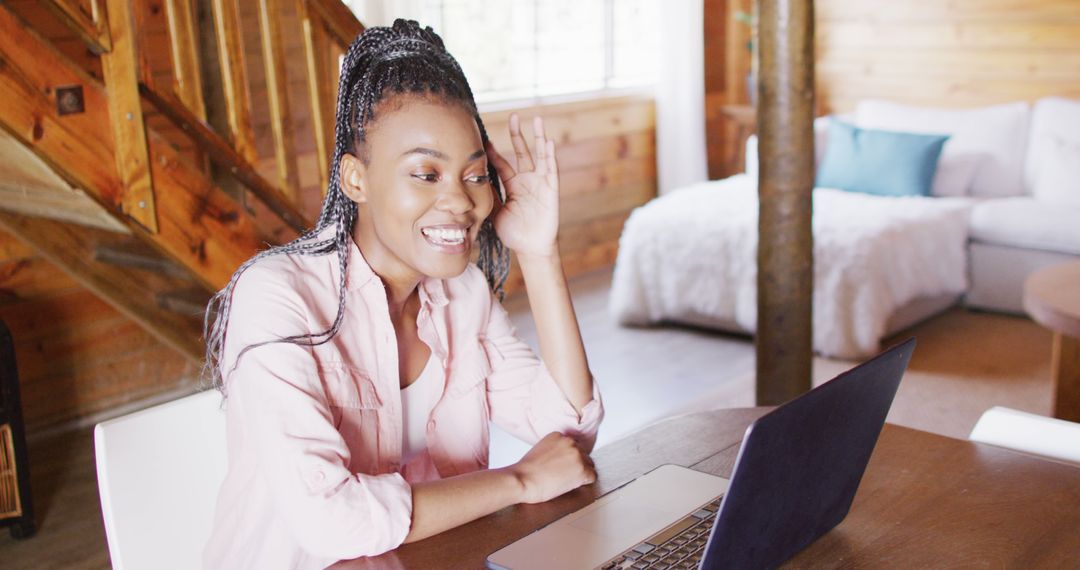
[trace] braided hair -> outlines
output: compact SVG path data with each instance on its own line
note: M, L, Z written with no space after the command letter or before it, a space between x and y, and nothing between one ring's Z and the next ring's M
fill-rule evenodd
M315 255L337 254L339 267L339 302L335 320L327 330L318 333L298 334L243 347L236 361L248 350L267 344L282 342L314 347L328 342L338 331L344 317L345 289L350 241L357 216L357 205L342 192L340 177L341 158L347 153L355 153L366 165L368 158L366 144L368 129L372 126L378 104L400 94L416 94L462 105L473 114L485 147L489 140L469 85L458 63L447 51L441 38L429 27L422 27L414 20L396 19L392 26L368 28L356 37L347 50L341 70L336 113L335 148L330 168L327 192L315 226L289 243L264 250L243 263L235 272L226 286L211 298L204 317L204 336L206 340L206 354L201 376L203 382L225 393L224 376L220 368L233 291L241 273L262 259L279 254ZM493 291L500 299L509 268L509 253L497 236L492 221L483 221L478 237L478 264ZM494 166L489 163L488 172L497 201L503 200ZM315 239L327 226L334 226L333 237L320 241Z

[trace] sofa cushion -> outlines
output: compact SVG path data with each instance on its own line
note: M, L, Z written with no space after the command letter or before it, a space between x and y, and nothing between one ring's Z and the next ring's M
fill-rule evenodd
M982 200L972 208L970 223L970 236L973 240L998 245L1035 249L1080 255L1080 208L1044 203L1032 197L1015 197L1002 199Z
M1054 137L1050 144L1043 145L1044 151L1040 157L1041 165L1032 193L1037 200L1047 203L1080 208L1080 141L1076 142L1068 141Z
M929 195L941 150L948 135L930 135L861 128L835 119L829 127L829 143L816 177L815 186L853 191L886 196Z
M1025 166L1025 182L1028 193L1033 192L1037 185L1037 180L1045 165L1046 147L1054 145L1056 141L1067 141L1080 142L1080 101L1054 97L1049 97L1038 100L1032 109L1030 135Z
M856 107L856 124L863 127L925 133L938 133L952 135L942 151L941 168L949 170L955 160L978 161L977 171L971 186L971 195L988 197L1021 195L1025 193L1023 164L1028 137L1029 110L1026 101L971 109L948 109L910 106L881 100L863 100Z

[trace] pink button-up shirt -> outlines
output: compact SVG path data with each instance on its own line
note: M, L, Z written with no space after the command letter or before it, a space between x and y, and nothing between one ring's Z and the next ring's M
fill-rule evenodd
M570 434L592 445L603 415L598 389L579 415L533 351L517 337L504 309L494 298L480 270L471 265L461 276L447 280L425 279L419 286L418 335L442 366L444 381L427 425L427 450L401 466L403 432L396 337L383 284L350 239L345 315L338 333L327 343L312 347L277 342L248 350L237 363L236 356L244 346L289 335L325 331L334 320L338 304L338 255L309 256L285 254L267 258L247 269L235 286L221 365L226 388L228 473L219 493L212 536L203 554L206 567L228 569L323 568L339 560L383 553L400 545L410 529L412 508L410 484L479 470L488 466L489 421L531 444L552 431ZM332 237L332 226L321 233L319 239Z

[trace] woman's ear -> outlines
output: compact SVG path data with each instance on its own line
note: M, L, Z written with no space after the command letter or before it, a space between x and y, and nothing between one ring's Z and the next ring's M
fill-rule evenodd
M346 196L355 202L360 203L366 203L367 197L364 181L365 166L359 158L349 153L342 154L340 165L340 181L342 190Z

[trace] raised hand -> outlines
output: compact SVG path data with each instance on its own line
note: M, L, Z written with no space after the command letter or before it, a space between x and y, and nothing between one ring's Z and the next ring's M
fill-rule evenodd
M534 144L536 151L535 157L522 135L519 118L513 113L508 124L515 154L517 167L512 167L508 161L499 154L489 142L486 150L505 188L507 200L495 214L494 223L497 234L505 245L519 255L552 256L558 253L557 240L559 220L559 183L554 141L546 138L542 118L534 118Z

